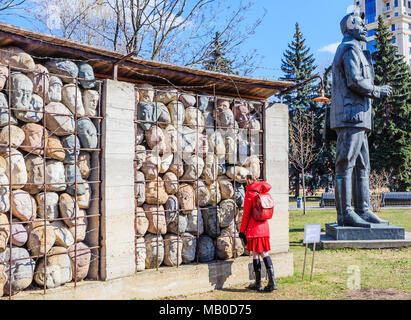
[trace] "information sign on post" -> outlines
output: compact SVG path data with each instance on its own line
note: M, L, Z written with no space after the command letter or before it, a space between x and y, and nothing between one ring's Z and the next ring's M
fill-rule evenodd
M313 254L311 272L310 280L312 280L313 271L314 265L314 259L315 255L316 243L320 243L321 224L307 224L305 225L304 234L304 239L303 241L306 245L305 250L304 261L302 277L302 280L304 280L305 267L306 263L306 258L308 246L309 242L313 244Z

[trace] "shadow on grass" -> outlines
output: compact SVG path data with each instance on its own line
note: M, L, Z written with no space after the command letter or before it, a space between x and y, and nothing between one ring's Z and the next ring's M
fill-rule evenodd
M252 292L254 291L244 288L240 289L232 288L220 288L222 289L218 289L218 291L228 292L237 293L243 293Z
M304 228L299 228L297 229L290 229L289 232L304 232Z

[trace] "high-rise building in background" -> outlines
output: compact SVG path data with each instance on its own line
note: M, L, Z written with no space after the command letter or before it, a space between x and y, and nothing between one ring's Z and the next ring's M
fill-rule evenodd
M411 0L354 0L354 4L362 10L360 11L365 13L365 19L368 30L367 41L367 49L372 52L375 51L375 34L378 24L378 16L381 15L385 23L393 35L393 42L398 48L398 53L404 56L406 60L411 66Z

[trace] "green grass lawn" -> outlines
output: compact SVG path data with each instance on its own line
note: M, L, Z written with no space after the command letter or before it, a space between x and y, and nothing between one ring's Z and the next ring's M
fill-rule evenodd
M313 281L309 280L310 274L312 251L308 251L307 258L306 275L304 281L301 280L305 247L302 242L305 224L318 223L322 224L323 232L325 223L336 222L336 214L334 210L317 210L307 211L305 217L300 210L290 212L290 250L294 255L294 276L277 279L279 290L263 294L244 289L247 284L244 284L221 290L216 290L206 293L191 295L177 298L182 299L220 300L225 299L270 299L349 299L353 298L382 299L390 298L399 299L411 299L411 248L397 249L369 250L348 249L322 250L316 252ZM387 219L392 224L404 227L407 231L411 233L411 209L406 210L383 210L379 215L382 219ZM347 271L354 266L360 270L361 290L349 290L346 283L351 275Z

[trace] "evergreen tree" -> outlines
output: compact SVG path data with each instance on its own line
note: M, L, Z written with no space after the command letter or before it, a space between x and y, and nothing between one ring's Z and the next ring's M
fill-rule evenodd
M233 69L233 60L228 59L226 56L226 49L229 44L227 40L221 41L221 34L217 31L213 40L212 45L209 49L207 53L208 58L204 62L202 67L206 70L220 72L232 74L238 74Z
M374 124L374 132L370 138L370 148L371 164L372 168L378 171L384 169L388 170L392 168L396 181L395 189L404 191L411 189L411 75L409 66L405 62L404 57L397 53L397 47L392 44L392 36L385 26L382 17L378 17L378 27L376 33L376 50L372 56L374 61L375 75L375 85L389 85L393 87L393 93L391 97L378 100L374 100L373 106Z
M283 54L281 69L284 73L283 80L290 80L298 82L304 81L310 79L314 75L313 73L316 68L315 64L315 60L310 52L310 48L306 46L305 42L306 42L300 30L299 24L296 23L293 39ZM290 93L283 96L283 102L289 106L289 113L290 123L294 122L294 118L298 110L302 110L306 113L314 112L317 113L317 104L311 100L317 95L316 85L308 83L303 86ZM300 173L292 165L290 168L290 185L294 180L295 182L296 195L298 198L300 189ZM316 131L319 130L316 126Z
M281 68L285 75L282 79L287 80L291 80L299 82L309 79L314 75L313 73L316 68L315 64L315 60L310 52L310 48L306 46L304 38L300 30L298 23L296 23L296 29L293 37L293 41L288 45L288 49L284 52L282 62ZM307 84L288 94L283 97L283 101L290 107L290 111L294 113L296 109L303 108L315 108L316 104L312 100L316 92L315 86L311 83L307 83Z

